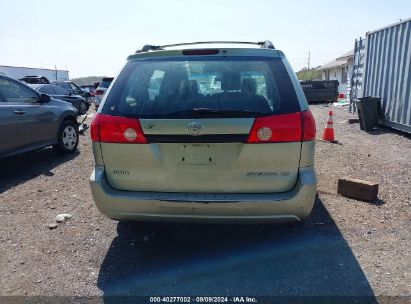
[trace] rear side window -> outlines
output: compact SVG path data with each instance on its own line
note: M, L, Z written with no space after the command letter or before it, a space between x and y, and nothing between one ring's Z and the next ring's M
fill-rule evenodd
M79 86L78 88L75 84L72 83L69 83L71 89L74 90L79 90Z
M105 88L107 89L110 85L112 81L113 80L105 79L104 79L100 82L99 87L101 88Z
M71 90L70 85L69 87L68 83L62 82L61 83L57 83L58 86L66 90Z
M26 87L21 84L16 83L16 82L5 79L0 79L0 93L6 102L34 102L38 101L38 96L33 91Z
M53 88L56 94L59 95L68 95L68 92L64 89L59 86L55 85L57 86L53 86L55 87Z
M197 110L213 110L200 114L209 117L221 117L223 112L224 117L265 116L277 114L293 113L299 111L299 103L287 71L280 58L266 58L246 57L228 58L224 57L196 60L186 57L176 60L167 60L133 61L128 63L120 74L109 95L102 111L104 114L143 118L190 118L198 114Z
M41 87L38 89L38 92L50 95L52 95L56 94L55 89L54 91L54 86L50 85L46 85Z

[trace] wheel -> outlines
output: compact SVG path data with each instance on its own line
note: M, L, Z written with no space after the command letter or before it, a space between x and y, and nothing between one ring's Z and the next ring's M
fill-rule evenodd
M82 115L86 114L89 108L89 106L87 102L83 101L81 101L79 107L79 111L80 115Z
M53 144L53 149L60 153L73 153L77 148L79 140L79 135L78 128L77 124L72 121L64 121L61 126L59 130L58 139L58 143L54 145Z

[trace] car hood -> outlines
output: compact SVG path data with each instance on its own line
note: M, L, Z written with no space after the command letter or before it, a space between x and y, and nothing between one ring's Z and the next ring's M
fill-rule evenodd
M82 96L78 95L50 95L51 97L56 99L60 99L65 100L63 99L74 100L85 100Z

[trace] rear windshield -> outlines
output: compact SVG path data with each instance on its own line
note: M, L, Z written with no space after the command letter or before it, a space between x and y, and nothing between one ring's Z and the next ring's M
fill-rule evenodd
M223 116L236 117L264 116L278 114L290 113L299 111L299 104L292 83L285 67L279 58L263 58L247 57L235 58L215 57L209 60L196 60L184 57L179 60L160 60L134 61L127 63L113 86L102 111L104 114L143 118L189 118L199 115L209 117L219 117Z

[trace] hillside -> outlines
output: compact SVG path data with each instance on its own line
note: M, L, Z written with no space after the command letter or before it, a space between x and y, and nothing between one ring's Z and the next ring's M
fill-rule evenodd
M104 76L87 76L89 77L85 77L75 78L71 79L71 81L78 85L94 85L94 83L99 82L101 81Z

